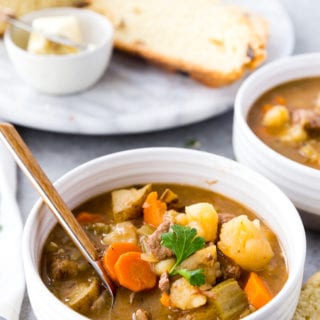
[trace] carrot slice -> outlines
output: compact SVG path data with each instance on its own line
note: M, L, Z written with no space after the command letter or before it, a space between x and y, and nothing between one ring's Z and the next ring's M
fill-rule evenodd
M127 288L132 291L137 292L153 288L156 284L157 277L152 271L149 263L141 259L141 253L137 252L129 252L121 255L116 263L114 268L119 284Z
M281 105L286 105L286 101L284 97L282 96L276 96L275 99L276 103L280 104Z
M167 206L165 202L158 200L158 193L156 192L151 192L147 197L143 206L144 221L148 224L158 227L163 221L163 217L167 209Z
M104 217L102 215L98 214L91 213L87 212L80 212L76 217L76 218L80 224L86 224L93 223L102 222L104 221Z
M170 307L171 305L170 297L167 293L163 292L160 299L161 304L166 307Z
M108 247L103 256L102 261L104 267L107 272L111 277L113 280L117 281L117 277L115 271L115 265L121 255L128 252L141 252L139 246L133 243L113 243Z
M263 306L270 301L273 297L273 296L264 282L256 273L252 272L251 272L249 276L248 280L244 288L245 293L246 292L248 299L249 303L255 307L257 309L261 308Z

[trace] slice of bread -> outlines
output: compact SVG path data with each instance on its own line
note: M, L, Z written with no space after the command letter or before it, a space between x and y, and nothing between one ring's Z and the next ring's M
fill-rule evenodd
M144 57L169 69L186 72L192 77L210 86L220 86L228 84L240 78L246 70L255 68L265 60L266 54L266 44L268 36L268 28L267 23L263 18L247 12L239 7L221 4L215 0L93 0L91 8L105 15L112 20L115 30L115 44L116 48Z
M0 9L10 9L18 17L30 12L33 11L45 8L53 7L74 6L81 7L89 4L91 0L0 0ZM5 24L0 22L0 35L4 33L5 28Z
M293 318L293 320L320 320L320 271L309 278L307 282L303 285L300 296L297 308Z

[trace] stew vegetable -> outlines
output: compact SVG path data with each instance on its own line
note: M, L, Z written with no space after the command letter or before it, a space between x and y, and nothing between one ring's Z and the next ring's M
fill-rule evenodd
M185 185L173 185L152 184L111 191L90 200L74 210L75 215L98 249L106 271L119 286L114 307L110 310L110 298L102 286L94 271L71 242L60 226L54 227L47 240L43 252L41 265L43 281L57 298L76 311L94 320L111 319L128 319L139 320L162 319L199 320L203 319L222 320L240 319L265 305L280 291L287 278L286 263L279 243L274 233L249 209L236 202L214 192Z

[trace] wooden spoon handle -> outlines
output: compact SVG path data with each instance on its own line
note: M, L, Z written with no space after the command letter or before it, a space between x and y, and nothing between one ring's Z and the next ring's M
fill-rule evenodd
M68 207L45 174L35 158L14 127L10 124L6 123L0 123L0 137L11 152L15 159L21 169L31 181L34 186L43 199L65 230L85 256L94 262L99 259L96 249Z
M43 199L64 229L87 260L92 266L100 277L103 283L110 293L111 301L111 308L115 302L116 286L106 272L99 257L96 249L81 226L48 178L29 149L13 126L7 123L0 123L0 138L14 157L19 166L24 173L30 180Z

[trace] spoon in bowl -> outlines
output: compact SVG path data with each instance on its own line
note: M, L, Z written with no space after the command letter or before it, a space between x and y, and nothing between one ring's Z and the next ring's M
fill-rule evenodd
M27 146L24 142L19 134L11 124L7 123L0 123L0 138L11 153L19 166L24 173L29 179L40 195L74 243L78 248L97 273L110 294L111 300L111 307L114 304L116 292L116 286L107 274L103 266L100 258L96 249L81 226L60 195L48 178Z

